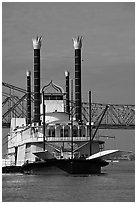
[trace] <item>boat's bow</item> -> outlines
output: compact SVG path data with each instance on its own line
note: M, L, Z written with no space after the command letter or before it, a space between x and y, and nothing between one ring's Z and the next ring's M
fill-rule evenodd
M106 150L99 152L92 155L85 159L87 160L100 159L105 159L103 160L108 159L111 157L111 158L114 157L118 157L126 153L127 155L129 153L130 155L131 152L120 150Z

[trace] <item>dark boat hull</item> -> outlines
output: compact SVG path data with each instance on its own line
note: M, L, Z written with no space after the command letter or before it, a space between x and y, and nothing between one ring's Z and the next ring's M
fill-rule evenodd
M21 166L6 166L2 167L2 173L20 173L21 171Z
M23 173L38 174L62 174L66 173L73 174L96 174L101 173L101 167L104 166L108 165L108 162L98 159L100 160L85 160L81 159L75 160L76 159L70 160L72 159L66 160L61 160L51 159L44 162L41 162L29 163L22 166L22 171Z

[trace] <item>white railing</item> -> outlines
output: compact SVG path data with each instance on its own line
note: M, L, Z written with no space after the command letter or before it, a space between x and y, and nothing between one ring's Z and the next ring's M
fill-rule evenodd
M7 159L2 159L2 167L7 166L15 166L15 161L14 161ZM22 166L25 162L25 160L18 160L16 166ZM35 161L28 160L29 163L31 163Z
M45 139L48 141L71 141L72 139L71 137L46 137ZM89 137L74 137L73 136L73 141L89 141ZM38 139L42 138L43 137L38 137Z

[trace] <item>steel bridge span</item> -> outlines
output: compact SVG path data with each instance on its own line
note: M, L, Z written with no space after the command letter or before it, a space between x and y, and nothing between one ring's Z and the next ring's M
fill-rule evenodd
M91 106L91 115L93 124L93 128L96 128L102 116L102 114L104 114L98 129L126 129L130 130L131 129L135 129L135 105L123 104L108 104L96 103L92 103ZM27 97L26 90L4 82L2 82L2 91L3 89L2 96L2 127L5 128L9 128L10 126L10 122L12 117L26 117L27 113L26 106L26 99ZM82 105L82 118L83 122L88 123L89 119L89 103L87 102L83 102ZM74 116L75 114L75 103L70 103L74 105L72 105L72 109ZM32 104L32 108L33 106L34 100L33 93L32 94L31 100ZM107 109L105 109L106 107L107 105ZM33 116L32 119L33 121Z

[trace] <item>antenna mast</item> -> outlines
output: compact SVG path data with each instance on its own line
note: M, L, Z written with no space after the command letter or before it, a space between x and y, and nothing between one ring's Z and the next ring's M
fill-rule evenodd
M91 121L92 123L91 118L91 106L92 100L91 95L91 91L89 91L89 130L90 144L90 156L92 153L92 132Z

